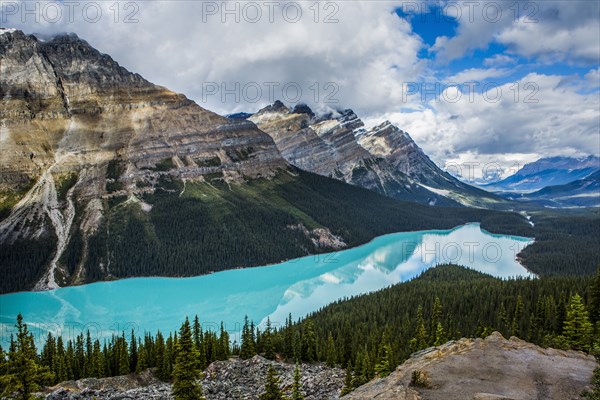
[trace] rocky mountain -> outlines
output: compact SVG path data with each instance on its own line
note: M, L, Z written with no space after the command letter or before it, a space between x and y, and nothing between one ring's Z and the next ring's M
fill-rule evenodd
M597 171L586 177L562 185L548 186L535 192L527 193L515 193L510 195L511 199L535 202L551 207L596 207L600 206L600 170Z
M18 31L3 30L0 36L0 95L2 99L0 137L0 200L4 217L12 208L12 213L0 223L0 241L9 244L41 236L50 227L59 243L46 275L37 282L36 288L56 287L55 272L74 223L79 223L80 233L84 238L94 234L103 213L103 200L127 195L135 202L136 197L149 191L158 180L167 176L177 179L196 178L219 172L229 181L273 175L277 170L288 166L269 137L249 122L236 123L200 107L185 97L153 84L121 67L108 56L100 53L74 34L60 35L48 41L42 41ZM77 275L84 273L78 268Z
M466 208L442 209L401 202L337 180L305 172L285 160L295 154L300 167L345 180L360 182L363 187L378 187L410 193L426 202L456 204L423 188L406 176L395 172L387 161L374 157L357 144L352 133L362 124L352 113L316 120L309 108L283 109L278 105L262 113L261 125L271 133L265 133L249 120L223 117L204 109L185 97L154 84L125 69L72 33L41 39L17 30L2 29L0 35L0 263L5 275L0 284L0 292L39 290L103 280L143 276L192 276L226 269L268 264L300 256L362 244L380 234L409 230L453 227L466 222L481 220L487 214ZM302 140L277 133L286 123L292 132L302 131ZM319 162L330 161L322 166L310 160L316 157ZM277 122L285 114L285 123Z
M496 332L485 339L464 339L449 342L439 347L430 348L415 354L386 378L372 381L360 387L341 399L354 400L372 399L391 400L497 400L582 399L581 394L590 383L593 371L597 364L594 357L580 352L545 349L513 337L507 340Z
M491 207L503 200L482 190L470 186L459 181L436 166L408 135L388 122L368 130L364 128L364 122L350 109L319 116L306 106L301 105L291 109L278 101L247 118L273 138L283 157L292 164L300 168L372 190L391 197L433 205L465 205Z
M572 182L576 180L585 178L594 172L600 169L600 157L591 155L583 158L561 157L553 157L543 158L531 163L527 164L514 174L499 181L481 186L486 190L501 192L530 192L542 189L549 186L563 185Z

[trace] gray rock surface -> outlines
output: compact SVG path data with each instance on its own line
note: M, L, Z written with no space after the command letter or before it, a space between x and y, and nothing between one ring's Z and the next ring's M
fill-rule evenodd
M572 400L581 399L580 395L589 383L594 369L597 364L594 357L580 352L545 349L513 337L508 340L496 332L485 339L464 339L449 342L441 346L427 349L415 354L388 377L365 384L342 399L347 400L372 399L385 400L564 400ZM418 371L427 379L424 386L416 386L411 383L413 371Z
M288 393L291 388L293 380L294 365L270 361L258 356L248 360L234 359L212 363L206 370L202 383L206 400L258 399L263 390L268 367L272 364L280 376L281 388ZM150 399L171 399L171 386L154 378L149 370L142 374L100 379L87 379L66 382L55 387L51 393L45 396L46 400L67 400ZM306 400L322 400L337 399L342 388L345 372L340 369L327 367L321 364L304 364L300 366L302 378L301 382L304 395Z

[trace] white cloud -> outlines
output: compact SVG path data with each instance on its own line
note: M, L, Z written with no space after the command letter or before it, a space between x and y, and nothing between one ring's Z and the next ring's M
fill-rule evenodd
M50 32L73 31L103 52L108 53L128 69L139 73L151 81L187 95L205 107L221 113L255 110L269 103L269 82L276 82L273 99L293 101L296 96L295 84L299 84L302 90L301 100L311 105L317 100L323 102L328 95L339 103L330 103L332 107L352 107L365 114L386 109L401 101L402 82L415 81L426 64L416 57L423 46L420 37L412 33L411 26L393 12L399 1L373 2L290 2L294 6L286 9L288 2L279 2L279 6L271 9L260 2L262 17L257 23L248 22L243 16L253 18L257 14L242 11L248 2L227 2L227 8L240 7L240 23L235 23L235 15L222 15L224 2L168 1L139 2L138 24L113 23L112 2L99 2L104 8L104 17L97 23L88 23L80 17L71 24L13 24L19 16L13 16L9 25L18 25L28 32ZM223 103L220 94L225 83L227 89L234 89L236 82L240 84L240 103L231 93ZM203 84L214 82L219 85L219 93L209 96L203 102ZM297 5L302 5L302 16L296 24L286 21L283 14L294 17ZM202 13L210 2L220 9L215 16ZM258 86L262 92L262 101L252 102ZM338 23L323 23L327 16L337 19ZM285 98L283 88L284 84L291 84ZM241 88L249 84L246 93ZM268 19L272 11L273 23Z
M589 71L585 76L585 78L588 84L588 89L592 89L600 87L600 68L596 68Z
M497 67L507 65L514 64L518 61L516 59L507 55L503 54L495 54L494 56L486 58L483 63L485 66L490 67Z
M583 0L565 1L549 1L533 2L524 0L503 2L485 0L478 2L444 2L458 4L463 14L458 20L457 34L452 37L438 37L432 49L436 54L439 61L446 62L463 57L477 49L485 49L494 41L507 46L513 53L526 57L538 57L547 62L564 61L572 63L597 64L600 57L600 2Z
M472 69L467 69L445 79L445 81L450 82L454 82L460 84L470 82L478 82L486 80L492 78L497 78L502 77L508 75L511 71L507 69L503 69L489 68L485 69L475 68L470 68Z
M410 133L417 143L440 165L453 160L470 160L483 163L499 159L524 163L537 157L559 155L600 154L600 114L600 99L597 92L589 94L578 94L578 85L564 85L562 76L530 74L518 81L505 84L482 95L474 93L472 100L467 92L463 93L459 101L453 102L443 100L456 98L455 93L431 101L427 109L410 113L388 113L370 118L368 122L372 125L387 118ZM498 101L491 101L499 95Z

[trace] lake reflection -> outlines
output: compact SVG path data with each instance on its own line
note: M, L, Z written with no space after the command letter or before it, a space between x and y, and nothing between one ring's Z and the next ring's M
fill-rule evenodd
M497 277L527 277L534 276L516 261L516 254L533 241L526 238L491 234L480 230L479 224L470 224L446 231L428 231L399 233L382 236L363 246L326 255L310 256L270 266L233 270L191 278L138 278L63 288L48 292L26 292L0 296L0 322L2 345L6 349L17 312L22 312L26 321L35 333L38 343L50 331L69 337L89 328L93 337L109 336L114 333L134 328L141 336L145 330L153 333L158 329L165 332L176 330L184 318L198 314L205 328L216 328L223 320L231 333L239 332L244 315L257 322L264 322L269 315L274 325L283 324L289 312L296 319L316 310L337 299L377 290L393 284L409 280L432 266L443 263L453 263L466 266Z

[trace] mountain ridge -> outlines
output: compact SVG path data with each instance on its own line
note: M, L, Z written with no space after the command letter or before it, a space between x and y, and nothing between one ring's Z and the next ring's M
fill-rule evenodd
M365 128L363 121L350 109L341 110L336 113L330 112L324 115L317 115L305 104L296 105L293 109L286 106L279 100L247 118L272 137L284 158L293 165L311 172L341 180L395 198L433 205L473 206L494 208L505 203L504 199L461 182L439 168L406 133L387 121L370 129Z

